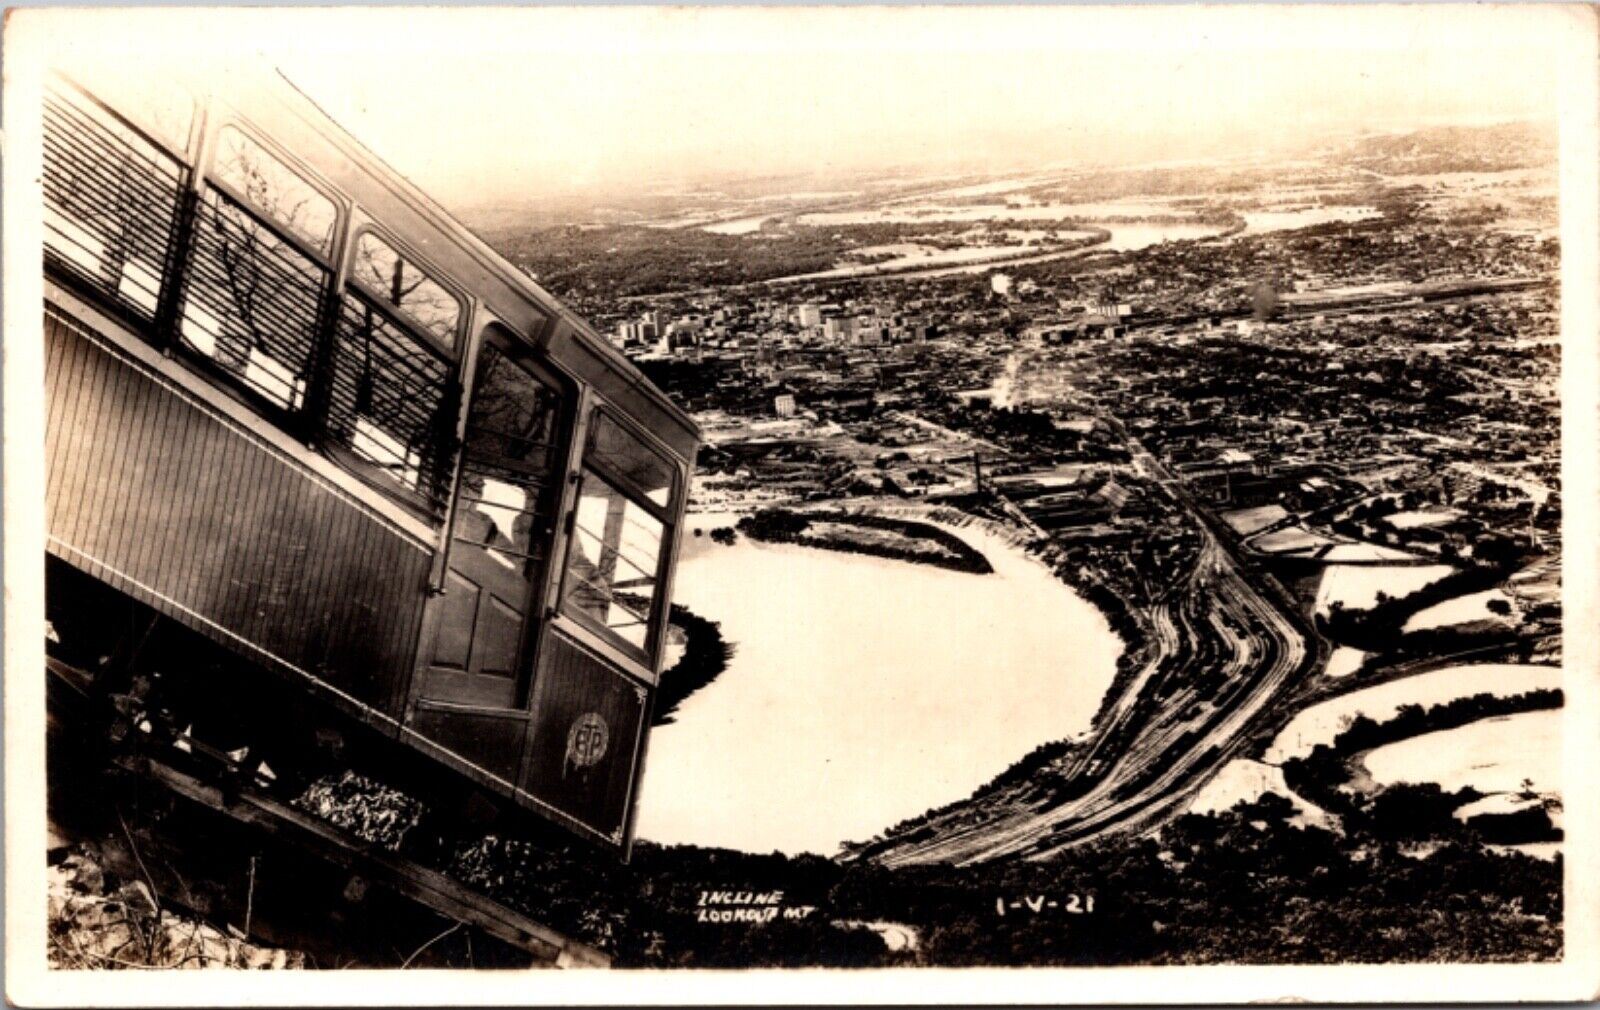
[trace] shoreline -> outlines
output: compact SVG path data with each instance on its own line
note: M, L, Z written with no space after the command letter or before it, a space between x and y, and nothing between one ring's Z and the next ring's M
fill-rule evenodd
M923 564L924 575L868 561L859 581L850 574L856 562L841 557L824 563L828 588L818 589L810 567L801 566L799 548L820 548L836 555L873 552L831 549L806 538L791 538L788 547L753 536L743 550L779 556L758 569L785 568L811 588L798 618L771 630L765 617L752 624L739 617L749 606L733 581L748 565L702 571L701 592L682 596L700 614L721 620L723 631L736 645L752 679L737 671L734 695L757 707L768 704L767 673L791 686L776 689L780 697L811 677L783 664L769 669L770 635L803 634L843 606L848 615L866 615L897 599L901 607L882 634L867 634L854 616L835 628L843 644L799 665L825 664L827 671L877 668L858 703L868 711L897 692L914 705L959 721L967 707L933 684L992 696L976 708L996 715L949 743L966 758L938 761L918 774L914 761L880 753L878 773L916 775L922 783L905 796L922 803L888 804L876 818L851 815L866 793L852 786L840 807L840 832L814 851L831 855L900 821L966 798L995 776L1016 776L1041 747L1085 738L1126 646L1102 613L1046 568L1021 530L923 503L855 500L842 515L835 501L824 512L793 503L812 519L855 524L885 523L934 532L976 557L990 559L996 579L970 585L981 593L965 616L941 621L939 608L964 592L964 572L944 574L945 565ZM814 742L793 741L805 754L851 760L858 746L842 744L834 730L812 725L807 706L770 724L774 732L792 723L794 732L822 731ZM715 511L689 514L686 558L733 557L706 536L737 518L720 501ZM726 698L716 691L694 696L693 719L678 718L679 730L697 734L698 719L710 718L713 731L724 732ZM652 780L695 760L703 742L650 769ZM928 643L953 636L977 644L951 655ZM854 675L817 672L824 682L848 688ZM676 835L642 829L642 837L678 839ZM1014 712L1032 712L1007 733ZM1011 641L1017 639L997 652L982 643ZM970 674L987 666L994 675L974 679ZM793 562L782 559L785 549L796 552Z

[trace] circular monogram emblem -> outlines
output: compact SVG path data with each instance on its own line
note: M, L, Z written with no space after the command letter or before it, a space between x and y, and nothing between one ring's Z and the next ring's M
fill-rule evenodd
M581 715L572 722L567 739L566 758L569 765L579 768L585 768L595 765L604 757L609 741L609 730L606 722L599 713L589 712Z

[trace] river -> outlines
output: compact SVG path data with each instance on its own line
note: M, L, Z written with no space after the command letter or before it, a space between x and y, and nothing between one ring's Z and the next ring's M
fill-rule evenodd
M690 536L685 543L673 598L703 616L717 621L737 652L720 678L681 704L675 722L652 732L637 831L646 840L765 851L833 853L845 841L865 839L902 820L968 795L1038 745L1085 732L1111 680L1121 645L1101 614L1027 556L983 531L954 530L989 558L994 574L971 575L910 563L797 546L758 543L743 537L731 548ZM688 528L724 525L727 517L690 516Z
M1220 225L1182 222L1170 223L1140 223L1090 222L1087 226L1103 229L1111 234L1107 241L1096 244L976 263L906 269L884 272L881 264L876 271L868 267L852 268L854 277L871 280L897 280L924 279L965 274L976 274L1107 251L1132 251L1161 243L1214 238L1226 230ZM835 271L829 271L827 278L819 274L794 275L769 279L758 283L774 285L825 279L840 279Z

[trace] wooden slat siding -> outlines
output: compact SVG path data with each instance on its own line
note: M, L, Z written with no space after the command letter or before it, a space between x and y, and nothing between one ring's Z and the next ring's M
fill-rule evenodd
M134 526L124 519L118 522L100 524L99 530L105 535L105 540L83 548L94 556L111 557L124 557L137 539ZM107 470L110 487L117 488L136 486L141 472L141 449L129 452L117 452ZM148 418L145 411L129 410L127 404L118 404L118 415L126 418L124 431L118 432L125 444L142 447L150 441L147 429Z
M48 343L54 350L55 367L45 375L60 378L55 382L46 382L46 396L51 405L49 422L46 431L46 458L47 474L58 473L57 461L68 453L68 444L76 435L76 431L68 431L61 426L60 418L73 415L75 401L81 393L81 385L76 378L86 348L80 342L68 340L58 334L59 323L52 317L47 317L46 335ZM63 503L66 499L66 479L46 481L47 528L58 529L64 524Z
M137 487L130 489L122 520L133 528L133 544L124 558L127 564L118 566L130 577L151 586L162 585L161 571L176 549L173 537L139 536L141 530L171 531L174 527L172 519L176 496L157 493L157 489L166 487L179 471L178 444L169 434L177 421L178 407L163 397L152 397L147 408L152 415L145 434L150 446L143 453L143 463ZM100 353L86 342L92 353ZM138 501L137 511L131 506Z
M276 527L279 520L280 490L278 468L265 466L251 453L231 453L237 461L235 474L225 483L219 480L213 484L219 503L218 508L209 514L223 517L222 536L228 546L229 580L226 599L213 601L217 606L226 606L230 615L229 625L246 638L265 645L259 631L256 602L262 573L276 550Z
M159 539L162 543L162 561L154 584L180 602L188 602L201 613L214 615L209 600L199 598L216 576L213 570L204 572L197 562L198 549L210 539L200 525L206 510L194 504L203 489L202 479L213 466L226 466L226 459L210 459L189 450L189 428L193 418L188 411L182 411L149 433L162 447L162 469L167 473L166 482L156 484L154 490L171 498L171 509ZM133 530L135 538L150 538L151 530ZM115 366L115 359L106 359Z
M61 440L57 435L59 428L58 420L68 409L64 402L67 398L65 394L54 392L47 383L46 390L46 412L45 447L43 455L47 473L51 472L56 454L61 451ZM60 324L52 317L47 316L45 322L46 351L45 375L61 375L69 369L69 349L75 344L58 338L55 332ZM60 489L56 484L47 481L46 494L46 512L47 522L56 515L57 501Z
M67 417L81 417L83 411L89 408L95 398L91 385L90 365L93 359L90 348L64 334L61 339L74 349L70 355L71 367L62 380L71 383L67 397ZM53 528L69 529L75 522L83 495L83 487L89 474L81 469L64 469L68 481L64 483ZM62 427L65 436L58 462L78 456L81 447L87 445L88 435L81 421L70 427Z
M176 401L153 432L154 437L170 439L171 447L160 454L147 492L167 500L157 507L160 526L151 528L162 535L151 536L163 556L154 557L148 571L155 585L180 587L172 594L185 602L231 630L240 631L229 606L237 598L231 591L230 563L236 542L227 534L226 521L234 510L217 489L235 483L242 475L243 460L237 455L203 456L192 448L194 413Z
M321 616L321 630L315 662L318 670L333 670L343 658L339 651L339 615L337 611L337 596L342 586L338 571L320 565L321 585L315 597L325 607ZM340 510L330 525L337 538L333 544L343 544L345 552L352 552L364 546L354 535L351 527L355 518Z
M231 646L230 633L394 718L395 679L409 677L432 553L302 469L300 465L225 421L112 348L112 340L46 313L51 366L46 382L52 421L47 431L49 523L58 556Z
M363 542L362 566L337 569L333 599L353 601L342 615L335 609L336 626L344 629L333 640L331 654L338 670L346 678L345 689L386 708L390 707L393 679L409 677L421 621L426 574L431 569L432 552L397 553L390 538L358 512L345 517L353 536Z
M132 401L140 395L134 387L135 377L124 369L116 368L107 361L101 365L105 380L102 389L103 406L90 469L96 480L87 493L89 503L103 500L115 494L122 485L116 483L118 465L126 453L128 429L136 412ZM106 559L113 556L107 552L120 537L116 537L115 524L96 520L92 505L84 514L78 541L86 552L95 557Z
M67 528L74 544L81 542L82 533L95 518L91 504L97 481L91 460L103 442L100 437L101 422L107 407L104 391L106 372L103 358L96 355L86 355L79 372L83 390L77 405L77 419L74 425L80 432L72 448L79 461L75 495L65 503L68 517Z
M167 401L165 397L153 397L153 402L160 402L163 408L151 430L153 452L148 473L144 475L140 494L152 501L151 522L141 530L159 531L160 534L140 538L145 545L141 553L142 566L139 570L127 574L151 586L164 586L163 570L178 548L177 538L171 536L177 504L176 496L162 493L161 489L171 486L179 472L180 455L176 441L168 441L169 434L181 423L181 418L186 412L180 403Z
M64 506L67 535L75 545L80 542L82 532L92 518L84 502L93 493L96 475L90 463L99 444L99 427L106 407L103 389L104 372L99 356L85 356L78 373L81 391L73 423L77 433L72 448L73 458L80 461L74 469L76 479Z
M260 641L245 624L249 606L244 578L253 561L254 545L249 531L241 528L253 514L252 504L273 501L269 488L250 484L255 462L249 453L217 453L205 451L182 453L187 464L205 460L201 465L187 465L177 480L188 484L170 521L190 532L182 546L181 572L198 577L191 599L197 602L212 619L255 643ZM197 411L180 410L171 430L186 444L205 437Z
M373 681L373 690L379 693L379 703L393 708L396 681L409 679L420 632L422 605L427 598L427 580L432 568L431 563L425 568L414 567L402 556L391 552L384 557L383 564L386 574L381 584L387 586L392 594L418 601L414 622L405 633L409 636L403 654L390 655L386 662L393 663L397 674ZM380 641L393 643L401 632L402 612L394 607L380 609L377 613Z
M141 413L137 408L140 395L135 376L123 369L113 369L116 379L112 385L112 411L107 421L116 427L107 434L105 452L98 467L104 474L106 493L129 486L132 476L128 468L129 457L137 454L123 447L140 445L137 437L140 429ZM124 522L96 523L92 536L84 541L94 546L85 548L86 552L105 558L122 556L126 544L136 538Z
M229 601L232 607L230 626L247 639L265 644L259 630L257 600L264 572L269 569L277 549L280 498L279 473L276 468L263 468L243 454L236 454L242 465L240 482L229 486L238 489L237 499L227 511L212 514L227 514L235 570L232 579L236 587ZM258 509L261 502L272 502L272 511Z
M634 682L554 630L546 636L534 690L532 740L523 769L521 789L562 812L614 844L622 844L628 801L640 742L644 702ZM606 721L609 739L600 763L590 770L588 782L569 772L565 767L568 735L574 720L586 712L596 712Z
M320 633L316 640L317 650L312 668L320 676L333 677L345 661L341 645L342 637L345 632L345 620L340 608L340 596L344 588L343 574L332 566L318 565L322 580L315 596L325 607ZM345 566L358 570L368 545L353 529L354 518L341 510L331 523L339 538L329 547L342 552ZM309 651L305 658L312 660Z
M310 559L321 557L328 547L328 524L331 518L330 503L331 496L308 479L302 490L306 496L301 529L307 534L298 548L301 553L299 561L298 591L294 592L283 611L283 621L304 636L310 626L309 616L315 606L316 582L322 567L310 564ZM306 653L310 653L310 646L307 642Z
M315 606L313 622L309 626L306 657L309 669L318 670L331 663L331 644L335 630L335 614L331 599L335 582L330 566L315 565L309 574L308 585L315 587L306 593L307 603ZM343 509L335 496L327 491L327 515L322 528L325 535L321 543L323 554L342 545L348 546L351 538L346 525L354 519L347 510Z
M125 440L139 448L131 452L124 452L120 455L129 465L114 487L139 486L144 482L144 476L151 466L151 454L160 451L160 441L151 435L151 426L156 420L154 411L144 411L141 416L129 419L132 430L120 433ZM141 527L138 513L147 507L141 500L129 503L116 526L121 528L122 534L106 549L109 556L126 557L141 547L133 531ZM91 355L103 360L90 345L64 331L64 337L80 349L80 353ZM129 571L136 571L138 567L129 565ZM66 417L57 422L67 424Z
M365 599L362 604L341 618L348 630L337 641L334 657L335 668L364 683L370 672L370 663L363 654L362 647L365 642L376 641L375 608L365 604ZM362 545L358 563L350 567L341 579L336 580L334 592L343 595L349 588L358 590L362 587L383 585L387 594L396 593L396 587L383 581L379 565L383 552L380 546L356 531L353 536ZM354 690L348 684L346 690Z
M57 422L58 418L70 416L73 410L72 403L79 391L73 377L77 370L77 344L59 337L54 319L46 318L46 337L48 345L57 349L54 354L55 368L45 374L55 380L46 383L45 394L50 407L45 439L44 461L47 475L58 473L57 460L68 454L67 443L73 435ZM47 480L45 493L47 529L58 529L64 520L62 503L66 500L65 480Z
M50 478L56 471L56 455L61 449L61 441L55 434L60 430L56 420L66 409L62 403L62 395L51 395L50 385L46 384L45 389L45 477L45 527L48 531L56 525L56 495L52 492L59 484ZM60 375L67 367L67 342L55 337L56 321L45 315L45 375Z
M413 581L413 569L404 563L404 558L392 552L377 557L379 575L375 584L387 587L389 592L397 596L425 599L425 572ZM374 694L374 704L393 708L393 689L396 682L408 678L410 673L409 664L414 657L414 648L406 651L407 668L402 672L398 665L391 668L393 672L383 677L371 676L369 688ZM376 641L391 642L397 630L396 623L399 615L393 607L378 608L373 615L374 621L373 635ZM410 645L415 647L420 633L420 610L419 622L412 632ZM400 657L386 657L386 663L396 662Z
M49 495L54 504L50 517L50 530L67 530L77 517L78 501L83 498L83 474L66 462L77 457L78 447L88 436L81 426L68 427L58 426L56 437L58 444L53 460L54 492ZM75 419L83 404L93 399L88 372L90 352L84 344L62 337L62 341L70 350L66 355L66 366L61 374L61 386L56 387L64 409L62 416Z
M270 534L271 549L267 552L270 562L259 571L253 605L252 636L277 651L290 647L301 638L302 630L289 625L285 619L293 609L291 601L298 592L298 585L304 574L304 544L309 535L303 501L306 481L296 473L280 468L277 479L278 490L274 498L279 504L279 511L266 526L265 532Z
M250 553L240 559L245 567L236 620L242 634L250 640L270 644L273 635L266 633L273 620L265 619L266 595L283 547L283 523L289 519L283 513L285 490L282 470L270 468L259 474L260 485L247 488L244 495L274 504L272 513L255 516L247 509L236 509L235 516L255 518L253 528L249 532Z
M330 642L330 677L335 670L352 679L364 677L369 665L363 650L364 644L371 641L373 632L370 608L364 605L358 605L336 616L338 632ZM352 528L351 541L359 547L350 553L344 571L336 571L332 592L334 599L346 598L349 591L360 592L363 587L379 584L374 576L373 563L377 545ZM345 689L361 695L347 683ZM354 527L353 520L346 518L346 525ZM385 587L386 592L393 592L393 587Z
M149 581L149 569L156 563L158 546L137 536L136 530L159 527L155 515L163 503L146 493L129 497L119 522L127 532L119 548L118 556L127 559L125 570L131 576ZM166 401L156 401L144 410L136 433L138 448L130 454L135 465L129 479L132 487L145 488L152 484L151 477L159 467L164 449L159 434L167 407ZM68 338L88 353L94 353L90 344L75 338Z
M138 444L126 440L131 433L128 429L133 426L136 413L130 409L130 400L138 395L134 385L134 378L123 369L109 369L104 398L106 407L103 419L104 430L97 446L98 460L90 467L98 476L98 482L89 493L89 501L101 500L114 489L124 486L119 480L128 453L118 450L124 444ZM90 523L79 541L87 553L97 557L114 557L117 546L124 538L118 534L121 523Z
M370 688L375 696L375 703L393 708L396 681L409 679L420 632L422 604L426 599L427 580L432 564L422 568L407 564L402 556L390 552L383 560L387 574L380 584L386 586L391 595L418 601L414 616L415 623L410 625L404 651L392 650L385 658L385 665L391 672L382 677L373 676ZM400 621L402 614L396 607L379 608L375 613L378 641L395 643L401 629Z
M208 585L206 594L197 596L218 616L217 620L230 629L239 630L239 616L243 611L244 579L250 559L248 550L243 549L239 528L239 512L248 506L246 495L253 496L255 489L246 483L251 477L251 461L247 453L228 454L205 469L215 482L217 498L227 502L207 515L211 542L220 547L219 577ZM192 415L185 412L185 421L193 420Z
M342 549L345 542L335 528L339 520L353 518L335 497L319 485L305 482L305 503L302 509L303 552L298 578L299 591L292 594L286 611L289 625L300 639L300 652L309 669L315 669L324 659L332 617L327 601L330 566L319 564L316 560Z
M246 638L269 645L281 636L273 626L281 619L281 613L269 613L271 588L279 569L287 542L292 536L294 517L286 513L293 486L303 481L303 477L279 467L270 467L260 473L261 488L250 487L244 493L247 497L273 502L273 511L257 517L252 530L251 553L246 559L245 591L242 597L239 625ZM298 639L290 628L283 630Z
M130 578L151 586L161 585L161 568L178 549L173 537L141 536L140 532L146 530L170 531L175 529L171 519L175 505L173 496L158 493L178 471L180 463L175 443L168 440L167 434L175 425L183 404L166 397L152 397L144 411L150 416L143 432L147 445L137 451L141 462L137 485L132 489L121 520L129 527L131 542L124 556L130 564L124 569Z
M196 417L194 411L180 410L169 415L168 423L153 433L161 443L160 480L148 486L149 492L165 498L165 517L161 527L136 531L136 535L158 541L160 548L152 573L152 585L183 603L187 603L204 614L231 630L239 630L226 613L217 611L213 601L201 595L182 597L182 579L195 569L196 517L205 515L194 508L198 484L215 473L214 467L230 465L233 458L205 451L193 445L193 433ZM152 389L151 398L159 395ZM202 584L213 581L207 577Z
M283 522L276 524L283 532L269 576L263 580L263 593L257 604L258 612L278 617L276 621L263 620L259 633L260 639L275 652L287 651L303 634L303 629L292 623L307 565L307 546L311 533L310 482L301 479L291 481L283 497Z
M256 638L275 650L301 656L301 662L322 656L322 631L312 635L305 625L293 623L293 612L300 607L285 598L279 608L269 603L280 592L324 599L330 604L349 597L321 597L326 588L310 579L310 573L338 567L316 564L299 569L297 586L285 586L288 579L296 578L296 574L280 570L280 565L261 565L245 555L239 555L235 561L243 567L241 580L242 620ZM296 543L308 543L314 532L307 524L316 520L302 508L292 513L286 505L272 524L268 537L272 543L268 552L276 557L290 551ZM328 544L329 558L365 543L360 537ZM286 490L263 490L271 499L281 499ZM310 483L305 480L290 480L295 485ZM329 677L336 677L336 667L330 667ZM314 672L321 671L319 666L306 666Z
M98 398L90 386L93 379L90 369L91 355L68 336L62 339L73 350L68 355L68 366L62 375L61 394L66 406L64 417L79 419L72 427L61 427L61 445L55 461L59 463L69 458L78 458L82 450L88 446L91 433L85 430L84 423L93 417L93 404ZM56 510L50 517L52 530L61 530L68 535L74 535L84 486L90 474L81 469L65 469Z
M331 632L332 612L329 602L329 588L332 583L329 566L312 564L307 569L299 608L294 618L295 624L303 636L303 655L307 669L316 673L327 660L327 645ZM335 496L320 486L314 486L319 507L313 514L310 547L311 557L322 557L346 542L341 521L348 517L348 512L340 508Z
M396 711L403 711L405 695L418 647L423 609L428 598L429 582L433 568L431 553L428 566L420 569L408 563L402 555L392 554L389 560L392 581L387 583L395 593L417 601L414 615L407 615L397 608L387 608L382 612L384 620L384 641L394 642L405 636L405 648L403 656L397 655L393 658L395 662L404 661L404 672L401 676L387 678L381 687L389 692L383 703Z

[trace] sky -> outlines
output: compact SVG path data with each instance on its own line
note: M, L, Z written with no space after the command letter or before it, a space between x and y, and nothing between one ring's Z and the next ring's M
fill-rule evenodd
M1468 7L757 8L403 9L59 12L76 19L72 31L55 33L87 54L99 45L149 64L168 58L225 72L243 58L275 65L369 147L449 205L510 200L529 193L677 187L737 176L801 173L819 175L903 168L1007 169L1048 164L1177 158L1315 141L1352 130L1462 120L1553 119L1557 84L1551 44L1559 33L1583 28L1567 11L1479 5Z

